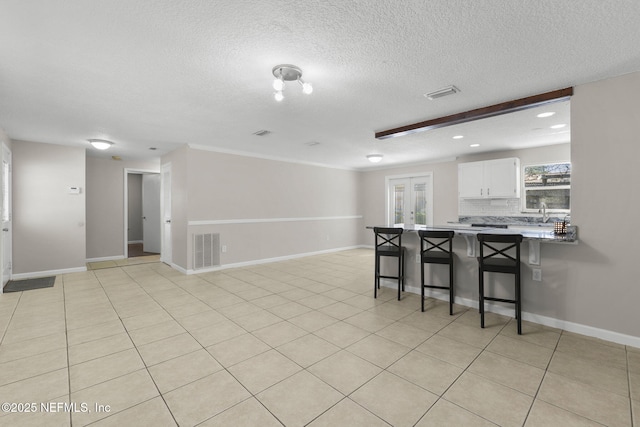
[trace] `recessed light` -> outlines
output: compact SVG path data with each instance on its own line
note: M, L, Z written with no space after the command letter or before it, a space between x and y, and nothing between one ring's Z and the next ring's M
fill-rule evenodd
M481 145L479 144L475 143L477 144L471 144L470 147L474 147L472 148L478 147Z
M271 131L267 130L261 130L254 132L253 135L260 136L265 136L271 133Z
M556 113L554 112L545 112L537 115L538 118L544 118L552 116Z
M558 125L554 125L549 128L553 129L560 129L565 127L567 125L565 124L556 124Z
M462 135L457 135L452 137L454 138L452 139L461 139L465 137Z

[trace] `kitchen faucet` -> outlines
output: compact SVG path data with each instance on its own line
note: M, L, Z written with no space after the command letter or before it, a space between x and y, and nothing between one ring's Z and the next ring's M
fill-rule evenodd
M542 223L547 223L549 219L549 218L546 211L547 207L546 203L545 202L541 202L540 204L541 208L538 212L542 212Z

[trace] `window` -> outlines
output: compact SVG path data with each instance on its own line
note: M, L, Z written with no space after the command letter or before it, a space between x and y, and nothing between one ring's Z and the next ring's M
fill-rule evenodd
M528 165L524 167L523 180L524 196L522 200L524 212L538 212L545 204L547 211L562 213L563 212L570 213L570 199L571 165L569 162L560 162L535 165Z
M387 177L388 189L388 224L399 227L410 226L422 226L433 225L432 214L433 210L432 205L432 193L431 174L427 174L422 176L408 177Z

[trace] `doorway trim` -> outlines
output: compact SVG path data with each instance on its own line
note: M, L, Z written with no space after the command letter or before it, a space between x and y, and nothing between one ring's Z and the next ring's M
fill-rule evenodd
M0 196L5 197L4 189L7 188L6 207L4 201L0 203L0 207L3 211L1 214L0 222L2 222L2 229L0 236L0 277L2 277L0 285L0 295L4 292L4 287L13 277L12 264L13 260L12 255L12 236L13 238L12 224L12 151L3 141L0 145L0 161L3 165L2 170L3 175L0 179L0 183L3 189ZM7 161L7 173L5 178L4 174L4 162ZM4 217L5 211L7 215L6 222Z
M124 168L124 181L123 185L124 189L123 194L124 192L123 207L124 205L123 214L124 223L123 232L123 240L124 244L123 251L124 259L128 259L128 178L129 174L138 174L142 175L147 174L160 174L160 171L144 169L130 168Z

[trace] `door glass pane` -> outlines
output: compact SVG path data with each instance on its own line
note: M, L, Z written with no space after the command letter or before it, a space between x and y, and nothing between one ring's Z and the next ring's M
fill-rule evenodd
M413 185L414 195L414 199L415 225L427 225L427 213L426 190L426 183L417 183Z
M401 184L402 185L394 185L394 196L393 198L394 202L394 225L399 225L404 223L404 210L405 190L405 186Z

